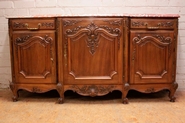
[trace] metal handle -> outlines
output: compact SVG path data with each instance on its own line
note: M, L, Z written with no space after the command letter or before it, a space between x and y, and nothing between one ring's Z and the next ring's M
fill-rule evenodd
M161 28L160 27L160 23L157 23L159 24L155 27L152 27L148 26L148 23L145 23L146 28L149 29L153 30Z
M36 28L30 28L28 24L29 23L25 23L26 28L29 30L36 30L40 29L41 23L38 23L38 27Z

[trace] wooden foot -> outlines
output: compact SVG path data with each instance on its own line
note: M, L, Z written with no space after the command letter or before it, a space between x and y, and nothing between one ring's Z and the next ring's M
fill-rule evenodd
M18 91L17 87L14 83L10 82L10 86L9 84L11 91L12 89L13 97L12 95L12 100L13 102L17 102L18 100Z
M58 101L59 104L63 104L63 99L61 98L59 98Z
M14 96L12 96L12 100L13 102L17 102L18 101L18 97Z
M60 96L59 100L58 98L58 103L61 104L63 104L64 100L64 92L63 87L61 83L58 83L57 86L57 90Z
M177 97L171 97L170 100L170 102L175 102L176 98Z
M130 87L129 83L125 83L124 88L123 86L122 97L122 103L124 104L128 104L128 98L126 97L130 88Z
M169 94L170 102L175 102L176 98L174 95L177 88L178 88L178 84L176 82L172 84Z
M124 98L122 102L124 104L128 104L128 98Z

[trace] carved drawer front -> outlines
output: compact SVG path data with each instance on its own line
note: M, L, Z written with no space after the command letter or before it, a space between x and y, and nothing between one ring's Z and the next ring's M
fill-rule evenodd
M130 24L130 28L141 29L149 29L153 30L158 29L174 29L177 24L176 23L175 19L150 19L138 18L140 19L136 18L132 18L134 19L131 19Z
M30 18L32 19L14 19L11 21L11 25L13 30L33 30L48 29L55 29L55 19L53 18L46 19L42 19L40 18L36 19Z

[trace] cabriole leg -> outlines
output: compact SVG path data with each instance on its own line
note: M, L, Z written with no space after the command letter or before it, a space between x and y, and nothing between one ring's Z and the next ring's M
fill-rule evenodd
M61 104L64 102L64 90L61 83L58 83L57 86L57 90L60 96L59 100L58 98L58 103Z
M169 94L170 102L175 102L176 98L174 95L176 91L177 87L178 89L178 84L176 82L172 84Z
M123 86L122 97L122 103L124 104L128 104L128 98L126 97L128 93L129 89L130 88L128 83L125 83L124 88Z

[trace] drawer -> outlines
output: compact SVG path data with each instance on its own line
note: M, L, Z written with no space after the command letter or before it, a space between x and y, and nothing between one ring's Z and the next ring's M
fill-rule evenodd
M28 19L11 19L11 25L13 30L33 30L48 29L55 29L55 18L44 19L42 18L43 19L39 18L41 19L37 18L37 19L30 18Z
M176 23L175 19L154 19L150 18L152 19L138 18L132 18L130 22L130 28L134 28L139 29L137 28L144 29L151 29L155 30L156 29L174 29L177 24Z

